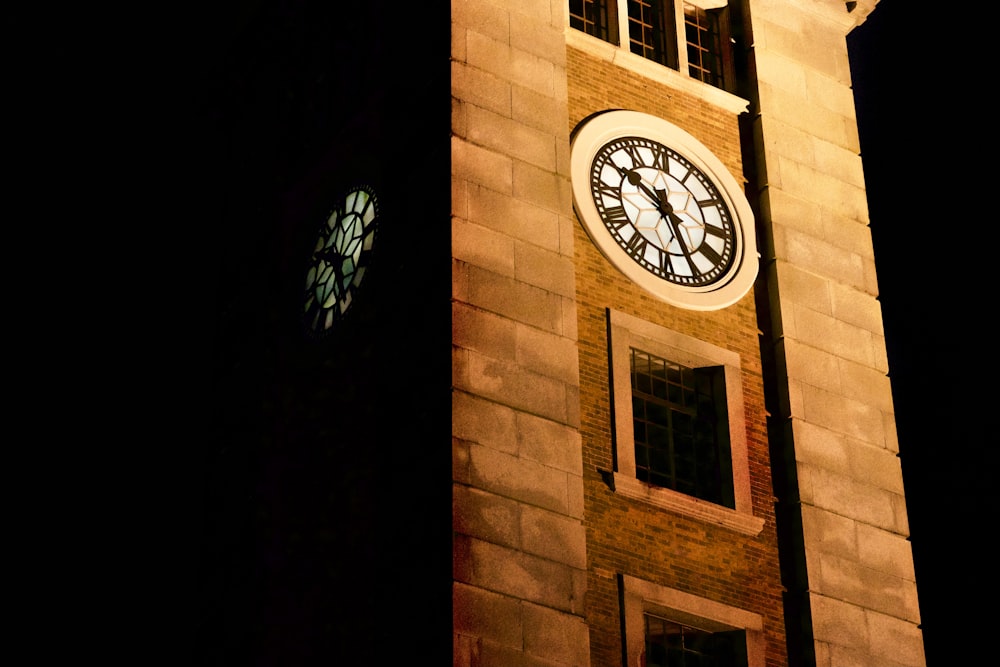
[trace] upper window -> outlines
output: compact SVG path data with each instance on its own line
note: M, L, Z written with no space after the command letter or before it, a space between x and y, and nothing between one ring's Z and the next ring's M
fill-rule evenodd
M618 44L616 0L570 0L569 5L570 23L571 27L614 44Z
M732 91L732 54L727 7L728 0L569 0L570 26L612 44L622 45L626 35L629 51L721 89Z
M610 311L610 349L615 469L613 477L615 491L669 510L752 536L763 530L763 519L753 516L742 387L740 357L736 353L617 311Z

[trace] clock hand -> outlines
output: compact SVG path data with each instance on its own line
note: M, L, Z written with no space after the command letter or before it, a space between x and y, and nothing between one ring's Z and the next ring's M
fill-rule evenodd
M668 218L672 216L672 222L677 225L680 219L672 214L672 208L666 200L665 195L666 190L659 190L655 193L646 185L641 176L637 170L621 168L612 161L610 162L615 168L630 184L638 187L650 202L654 205L661 215ZM662 197L659 193L663 193Z
M694 275L699 275L700 271L695 265L692 259L691 253L681 234L681 228L683 221L674 213L673 208L667 200L667 193L665 189L657 189L656 193L659 204L657 208L661 213L669 222L675 237L690 268Z
M609 160L610 164L632 185L637 186L668 222L674 235L689 266L694 275L699 275L700 271L693 262L690 250L687 246L680 232L681 226L683 221L673 212L673 208L667 200L667 193L665 189L658 189L654 192L645 183L637 170L619 167L613 160Z
M632 185L636 186L642 191L645 196L657 209L664 217L670 214L663 209L662 205L666 201L659 198L645 183L637 170L624 168L620 167L612 161L609 161L622 177L626 179Z
M329 263L334 264L333 260L340 256L335 248L324 246L324 248L314 253L316 257Z

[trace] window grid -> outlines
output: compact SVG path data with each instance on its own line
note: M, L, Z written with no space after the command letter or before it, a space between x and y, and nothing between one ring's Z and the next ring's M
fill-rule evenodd
M689 75L711 85L725 89L725 83L721 57L723 46L718 13L712 13L685 2L684 11Z
M628 0L627 4L630 48L632 52L669 67L677 69L676 42L672 10L669 2L662 0Z
M609 14L609 2L615 3L615 0L570 0L569 4L570 26L606 41L617 44L617 31L610 31L611 19L614 15L613 11Z
M624 45L626 37L620 33L627 32L627 44L630 52L678 71L687 70L686 75L712 86L732 92L734 76L732 72L732 50L730 46L728 15L726 8L706 10L682 0L569 0L570 27L615 45ZM625 12L628 16L623 25L619 24L619 12ZM683 51L679 49L681 41L685 47Z
M732 504L724 489L718 435L716 396L710 371L703 372L636 349L631 348L631 363L632 404L636 476L639 480L717 503Z
M683 625L649 613L644 613L645 633L646 667L725 667L738 664L745 665L746 660L739 649L738 639L745 639L742 633L737 632L713 633Z

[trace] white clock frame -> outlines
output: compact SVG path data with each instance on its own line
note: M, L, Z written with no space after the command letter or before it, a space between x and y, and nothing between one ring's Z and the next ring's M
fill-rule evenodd
M748 293L756 278L759 264L752 211L741 186L726 167L707 147L686 131L664 119L644 113L630 110L610 110L587 118L576 128L571 141L571 179L574 205L579 219L589 236L600 251L619 271L648 292L671 305L701 311L721 309L736 303ZM733 217L735 247L733 263L718 281L703 286L682 286L658 277L640 265L620 246L608 231L594 202L591 190L591 170L596 154L612 139L633 136L654 140L679 153L705 174L715 185Z

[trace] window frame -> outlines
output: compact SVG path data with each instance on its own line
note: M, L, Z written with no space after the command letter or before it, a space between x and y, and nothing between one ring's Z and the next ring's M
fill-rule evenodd
M570 26L569 12L566 11L564 34L567 46L578 50L591 57L622 68L675 89L694 96L727 112L738 115L749 112L749 100L721 88L717 88L698 79L632 53L627 49Z
M645 633L644 614L649 613L692 627L711 632L744 631L746 639L747 667L764 667L766 646L763 630L763 617L759 614L711 600L629 575L622 574L618 576L622 599L622 618L623 648L626 667L644 667Z
M725 395L724 367L719 365L690 367L631 345L629 350L631 364L633 424L643 422L645 435L641 442L636 437L636 477L656 486L669 488L734 509L727 409L717 411L716 419L708 419L701 410L702 396L716 408L729 405ZM671 382L669 370L664 379L666 396L658 396L651 386L648 391L635 387L637 357L645 358L652 372L652 365L677 368L673 378L680 384ZM702 440L707 434L712 447L697 446L696 424L711 425L710 429L701 429ZM663 448L649 438L651 430L660 430L666 441ZM686 460L692 465L691 475L677 470ZM635 415L636 403L643 403L646 415ZM687 440L694 458L685 455ZM687 389L676 390L671 397L670 385ZM689 491L682 491L681 485L694 487ZM664 424L655 416L660 414L665 418ZM638 454L641 449L646 451L644 458ZM706 472L713 478L706 480ZM654 376L649 374L650 384Z
M606 5L608 39L603 38L571 26L571 17L568 4L566 24L570 31L584 34L613 46L630 55L647 61L658 67L665 68L706 86L733 94L735 82L733 57L731 45L731 31L728 27L728 0L654 0L663 4L664 15L668 24L663 30L670 33L664 39L674 52L665 54L662 61L632 51L632 45L628 0L605 0ZM718 56L722 62L720 77L724 87L720 87L690 74L686 22L684 10L685 3L709 12L721 9L724 19L720 37L720 52Z
M666 510L752 536L758 535L763 529L764 519L753 515L740 356L736 353L613 309L608 309L609 351L614 469L612 479L615 492ZM735 510L664 487L656 486L641 481L636 477L635 448L632 415L632 398L630 348L636 348L690 367L719 366L724 367Z
M732 90L735 85L735 74L732 31L729 19L728 2L719 2L719 7L707 7L703 5L717 3L700 2L696 0L681 0L677 5L690 5L703 13L708 25L702 26L699 15L695 14L696 22L689 22L687 12L682 12L685 24L683 30L685 41L685 50L684 57L687 62L687 74L695 79L724 90ZM704 35L711 36L715 34L710 29L713 24L718 28L718 46L717 51L706 46L700 39L695 43L688 39L689 29L693 27L700 36ZM719 61L717 70L705 66L705 58L701 58L697 65L692 65L688 53L693 49L707 53ZM694 75L690 72L692 67L706 74L704 75ZM706 79L707 74L711 80L718 79L718 83Z

